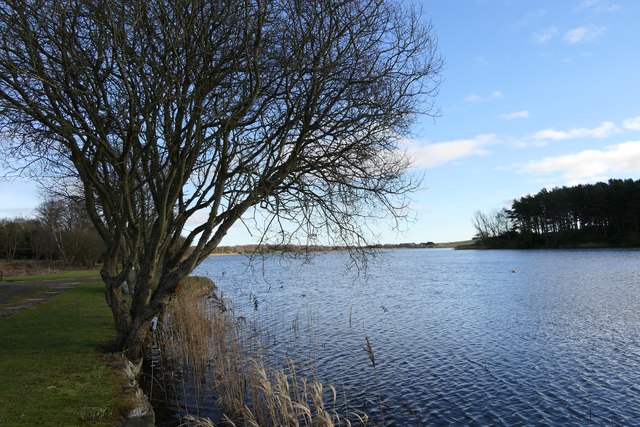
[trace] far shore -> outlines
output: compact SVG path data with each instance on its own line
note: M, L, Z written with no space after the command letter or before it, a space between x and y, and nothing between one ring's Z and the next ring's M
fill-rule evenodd
M291 245L282 246L276 245L268 245L261 249L256 245L237 245L233 246L220 246L210 256L235 255L242 254L246 255L263 254L319 252L349 251L354 248L342 246L313 246ZM422 249L445 248L456 248L467 245L472 246L474 241L470 240L461 241L438 243L431 242L415 243L383 244L370 245L362 248L356 250L383 250L406 249Z
M627 244L623 243L619 244L611 244L604 242L585 242L581 243L555 244L524 246L519 246L515 244L484 244L478 241L476 242L461 244L454 247L457 250L502 250L509 249L522 250L541 249L545 250L564 249L597 249L620 248L638 248L640 245L634 244Z

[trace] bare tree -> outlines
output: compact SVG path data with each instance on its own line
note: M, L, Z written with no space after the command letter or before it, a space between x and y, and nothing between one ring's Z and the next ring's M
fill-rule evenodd
M61 198L48 198L37 207L36 211L38 215L38 218L43 227L48 231L48 235L55 244L58 253L66 265L68 262L67 252L65 249L63 234L65 230L64 223L65 223L64 219L66 208L65 200Z
M512 223L508 211L504 209L493 209L490 213L485 213L478 210L474 214L473 221L472 219L473 225L476 230L476 237L480 240L486 242L491 239L504 235L512 230Z
M383 215L403 216L406 195L417 184L405 173L409 162L398 150L398 140L407 133L415 113L431 113L441 65L430 27L402 2L388 0L7 0L0 3L0 120L8 153L32 167L39 165L62 176L80 178L87 210L104 243L104 263L101 272L118 334L118 345L133 358L141 356L151 319L162 309L180 281L216 248L234 223L255 209L265 214L267 228L350 245L364 243L367 217ZM130 303L124 296L122 284L133 267L136 272L135 292ZM189 231L184 226L205 211L204 219Z
M57 253L65 264L74 263L85 265L94 265L101 257L101 251L102 245L93 225L86 212L85 205L76 197L65 196L44 190L46 199L36 208L38 222L42 229L46 230L46 236L41 236L39 243L47 246L54 242ZM36 253L38 248L34 248Z
M26 220L22 218L14 218L13 220L5 219L0 219L0 254L4 255L7 262L10 262L14 260L17 252L25 237L24 228Z

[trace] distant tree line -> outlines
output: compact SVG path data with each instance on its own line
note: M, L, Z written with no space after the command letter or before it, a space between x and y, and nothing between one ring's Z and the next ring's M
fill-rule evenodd
M640 245L640 180L635 181L631 179L612 179L606 182L542 190L535 194L522 197L513 201L510 209L497 210L487 214L477 211L472 221L477 233L475 237L478 241L487 246L534 247L576 246L592 244L620 246L633 246Z
M16 260L26 260L59 261L66 265L94 266L101 259L102 251L102 243L87 215L82 202L62 198L49 198L38 206L35 218L10 218L0 219L0 256L8 262Z

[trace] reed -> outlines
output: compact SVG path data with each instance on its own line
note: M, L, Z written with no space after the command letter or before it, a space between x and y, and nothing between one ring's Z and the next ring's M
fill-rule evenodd
M160 339L157 340L161 355L164 361L176 367L179 372L188 372L193 382L196 403L200 401L203 389L203 381L208 375L208 352L213 325L203 309L201 301L203 294L203 288L196 286L181 286L180 291L169 303L165 311L165 316L162 323Z
M369 339L367 335L365 333L365 350L371 362L373 367L375 368L376 364L375 359L375 355Z
M182 372L183 376L192 379L197 400L214 396L216 405L222 412L221 420L227 425L258 426L313 426L322 427L366 425L369 417L363 413L340 413L335 386L327 385L299 373L294 361L287 358L281 368L271 367L260 338L262 334L257 326L248 324L244 318L236 318L231 304L220 299L212 293L206 296L197 287L183 286L178 294L170 303L157 336L162 357ZM184 425L207 426L215 425L211 420L199 417L199 404L194 408L186 408L188 415L183 418Z

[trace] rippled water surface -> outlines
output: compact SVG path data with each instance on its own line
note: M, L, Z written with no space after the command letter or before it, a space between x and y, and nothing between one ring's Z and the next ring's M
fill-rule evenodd
M317 254L310 264L274 257L253 261L251 268L245 256L211 257L196 272L211 277L226 297L232 299L237 314L258 319L276 356L288 355L301 364L314 363L317 377L342 389L350 409L368 409L377 420L382 406L385 425L512 425L525 424L586 425L640 424L640 250L476 251L427 249L390 251L369 264L366 278L346 269L347 255L339 253ZM375 369L366 350L366 336L375 356Z

